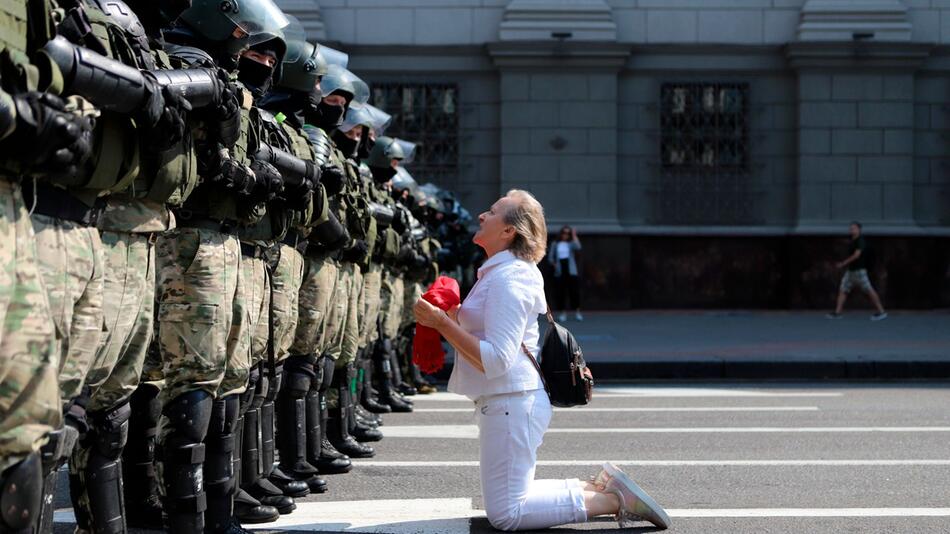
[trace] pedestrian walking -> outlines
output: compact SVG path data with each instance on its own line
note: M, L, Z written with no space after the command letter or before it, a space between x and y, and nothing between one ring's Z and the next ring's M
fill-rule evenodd
M670 519L658 504L624 473L609 463L591 483L578 480L534 480L537 450L550 423L553 411L539 374L524 351L537 355L539 348L538 315L546 311L543 280L536 264L544 258L547 237L542 205L526 191L512 190L479 216L479 229L472 240L486 251L487 260L478 271L477 282L461 305L446 312L420 298L413 307L418 324L436 329L458 351L448 389L474 400L479 431L481 484L487 518L494 528L506 531L536 529L584 521L599 515L615 514L622 527L635 517L644 518L660 528L667 528Z
M876 309L876 313L871 316L871 321L879 321L887 318L887 314L884 309L879 296L871 284L867 272L868 262L867 245L862 233L862 226L860 222L855 221L851 223L849 230L851 239L849 247L849 256L844 260L836 264L837 269L847 268L840 282L835 311L827 315L828 318L835 319L842 317L843 308L850 291L857 285L867 295Z
M556 241L552 244L548 253L548 260L554 267L556 308L560 311L558 318L562 322L567 319L567 310L573 310L576 321L583 321L583 316L580 310L580 296L579 281L576 254L582 248L575 229L565 224L562 228Z

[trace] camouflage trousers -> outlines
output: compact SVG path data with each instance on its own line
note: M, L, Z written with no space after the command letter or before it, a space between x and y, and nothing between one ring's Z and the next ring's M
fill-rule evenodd
M104 327L97 356L93 368L87 376L86 384L90 387L91 395L87 410L91 412L109 410L128 400L138 385L154 328L155 272L155 250L151 234L130 234L104 231L101 236L105 252L103 299L107 304L104 308Z
M359 347L364 347L376 341L379 336L378 319L386 314L381 314L381 289L383 268L381 264L371 263L368 270L363 276L363 284L360 299L359 342Z
M57 375L59 360L48 302L39 271L33 228L18 185L0 177L0 473L46 443L45 434L62 425L62 410Z
M270 310L271 304L270 283L270 276L265 261L262 257L255 257L243 256L242 261L242 280L244 284L245 306L247 310L247 324L250 337L250 343L248 369L256 365L266 356L270 333Z
M304 259L300 252L293 247L286 245L280 245L280 258L271 275L271 303L270 311L273 328L275 359L278 363L284 361L289 355L295 336L298 320L298 307L301 287L304 274Z
M344 369L349 363L354 362L359 346L360 322L362 318L360 307L360 298L363 287L363 276L358 265L351 263L343 263L340 268L340 273L337 288L337 294L340 301L346 308L342 310L339 326L341 334L339 338L338 350L339 357L336 358L336 369Z
M384 276L381 292L383 307L386 311L382 319L382 332L385 338L395 339L398 335L403 316L400 312L404 301L404 285L402 277L391 271L387 270Z
M330 324L329 317L339 312L340 302L335 300L337 282L339 278L339 265L334 259L309 255L304 258L304 270L300 287L297 310L297 323L290 352L294 354L322 354L330 348L330 341L338 332L329 328ZM333 326L339 326L337 321Z
M81 393L87 374L100 371L92 369L97 352L104 319L103 315L104 253L98 229L34 213L32 218L42 281L47 293L60 351L59 380L62 400L64 404Z
M235 383L246 384L249 348L246 311L244 307L240 244L235 236L211 230L194 228L180 228L160 237L156 243L158 291L158 339L165 383L162 393L163 404L187 392L203 390L219 398L236 391L229 390Z

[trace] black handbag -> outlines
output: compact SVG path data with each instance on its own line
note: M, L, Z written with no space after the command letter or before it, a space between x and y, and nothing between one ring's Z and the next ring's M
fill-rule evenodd
M539 374L552 405L558 407L569 407L589 404L592 398L593 380L585 372L587 367L580 347L573 335L567 329L556 322L549 308L546 315L549 326L541 343L540 354L540 364L522 342L523 353L532 361Z

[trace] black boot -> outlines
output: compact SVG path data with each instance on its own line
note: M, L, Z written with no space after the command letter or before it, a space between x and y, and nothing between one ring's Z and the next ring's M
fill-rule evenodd
M167 530L179 534L200 534L204 532L207 503L206 486L202 481L207 479L203 467L206 457L206 447L204 443L211 419L214 402L210 394L204 391L193 391L180 395L164 406L163 412L167 418L169 429L160 450L165 491L164 507L167 514Z
M299 481L284 472L275 463L275 424L274 401L280 388L282 377L282 364L277 364L274 383L270 385L260 410L261 444L261 452L262 476L266 478L279 489L284 495L295 498L304 497L310 493L310 489L306 481Z
M376 398L376 392L373 387L373 358L368 358L361 363L363 371L363 386L359 398L359 408L369 413L374 414L373 416L378 423L378 425L382 425L382 418L375 414L387 413L391 412L389 406L380 403Z
M349 472L352 468L350 457L335 449L329 440L328 423L328 408L326 395L331 385L339 380L335 375L335 361L328 356L324 356L318 361L323 371L322 380L318 389L318 395L316 407L319 419L320 439L319 457L316 465L322 474L343 474Z
M206 523L205 530L206 534L232 532L235 527L235 499L239 502L239 507L243 520L249 522L267 522L275 520L280 514L275 508L262 505L237 487L237 480L233 464L236 441L236 428L239 417L240 400L238 395L230 395L214 401L212 416L206 441L207 455L204 467L204 476L207 494L208 507L205 515Z
M309 355L291 355L284 365L285 376L277 398L277 447L280 452L279 472L288 475L297 481L306 482L309 493L324 493L327 488L326 481L319 477L319 470L307 461L307 431L308 425L306 403L306 396L315 380L319 383L318 371L316 364L316 357Z
M150 385L144 384L139 386L133 394L130 401L131 415L129 422L129 436L123 455L122 468L124 480L130 482L123 485L127 527L134 528L162 530L162 509L156 475L155 452L159 421L161 414L161 403L158 397L159 389Z
M388 354L392 370L391 378L393 386L400 396L400 399L412 406L413 401L402 396L404 395L414 395L416 392L415 388L404 381L403 376L403 364L397 351L395 343L390 343L388 347Z
M412 411L412 405L401 397L395 387L394 376L396 372L392 363L393 359L392 341L387 338L381 338L377 344L377 349L375 354L376 362L376 372L380 389L379 392L379 402L390 407L393 412L407 413Z
M382 426L382 419L378 416L368 411L360 404L356 404L355 409L357 421L371 428L377 428Z
M349 421L348 416L351 400L350 387L351 381L356 378L351 364L341 375L341 379L337 382L338 398L337 406L328 410L328 430L330 441L337 450L353 458L369 458L375 456L375 450L371 447L360 443L349 435Z
M263 476L264 470L262 462L261 449L260 408L263 404L269 388L269 381L266 375L260 373L253 394L250 398L249 405L242 415L242 421L239 427L239 437L240 463L235 459L235 471L240 477L240 487L263 505L275 507L280 514L288 514L296 508L293 498L284 495L282 491ZM236 501L235 515L242 521L246 521L240 512Z

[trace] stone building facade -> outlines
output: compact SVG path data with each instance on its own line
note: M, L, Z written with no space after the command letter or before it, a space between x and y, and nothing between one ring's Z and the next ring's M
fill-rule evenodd
M844 255L847 223L862 220L874 248L873 277L891 306L917 308L950 307L950 0L294 0L278 0L284 9L300 18L313 38L351 53L351 68L370 82L377 102L397 112L398 130L423 140L422 158L413 174L455 190L475 212L511 187L529 188L544 203L552 229L564 224L576 225L584 240L583 270L586 306L594 308L665 307L828 307L839 276L832 263Z

